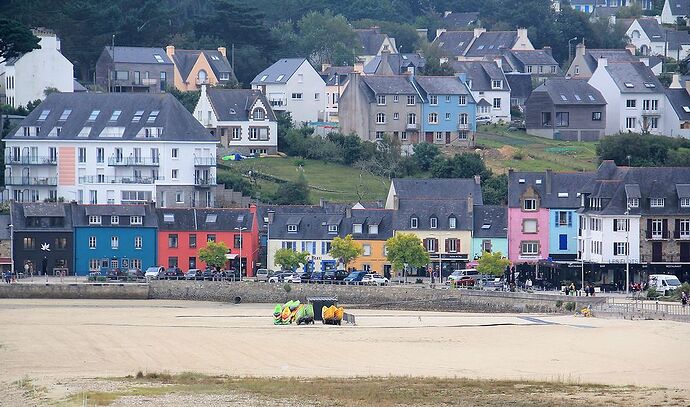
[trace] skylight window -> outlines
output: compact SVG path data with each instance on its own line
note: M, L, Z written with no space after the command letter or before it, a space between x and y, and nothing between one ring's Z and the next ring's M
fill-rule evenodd
M44 121L46 119L50 112L50 110L43 110L40 115L38 119L38 121Z
M92 122L95 121L100 113L100 110L93 110L90 115L88 119L88 121Z
M229 111L229 113L234 115L235 113L236 115L236 110L234 108L230 108Z
M575 94L574 96L577 101L581 101L581 97L579 95Z
M263 75L260 80L262 82L266 81L266 80L268 77L268 75Z
M173 213L165 213L164 216L164 222L171 222L171 223L175 221L175 218Z
M122 112L123 111L118 110L114 110L109 120L111 122L116 122L119 118Z
M634 84L630 82L625 82L624 85L626 88L633 88L634 86Z
M66 121L70 115L72 111L71 109L67 109L63 111L59 119L59 121Z
M155 110L151 112L147 120L147 123L154 123L157 118L159 111L157 110Z
M592 96L594 95L588 94L588 98L592 101L595 101L595 98Z
M486 223L482 225L481 228L482 229L490 229L491 225L492 224L488 224Z
M217 219L217 214L207 214L205 222L208 223L215 223Z
M563 94L560 95L560 96L563 101L567 101L568 100L566 96Z
M655 84L650 82L645 82L644 85L647 88L655 88Z
M538 179L534 182L538 185L542 184L542 180L540 179Z
M154 54L154 57L158 63L164 63L164 61L161 55L157 54Z
M520 184L524 184L526 182L525 179L520 178L518 181Z
M484 49L484 45L479 45L478 48L478 50L483 50Z
M559 198L567 198L569 197L569 193L567 192L559 192L558 195Z
M238 215L237 218L237 222L241 224L243 222L244 218L244 216L242 215Z
M144 113L143 109L138 111L136 111L134 116L132 120L132 123L139 123Z
M683 106L683 110L687 113L690 113L690 106Z
M219 58L219 57L215 55L211 55L211 59L217 61L221 60Z
M284 77L284 75L282 74L277 77L277 81L281 81Z

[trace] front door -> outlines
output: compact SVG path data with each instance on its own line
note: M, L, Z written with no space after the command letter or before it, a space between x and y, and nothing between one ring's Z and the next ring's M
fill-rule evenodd
M425 134L425 138L426 142L431 143L433 143L433 132L426 132Z
M662 242L652 242L652 262L661 262L662 260Z
M690 262L690 242L681 242L680 245L680 261L683 262Z

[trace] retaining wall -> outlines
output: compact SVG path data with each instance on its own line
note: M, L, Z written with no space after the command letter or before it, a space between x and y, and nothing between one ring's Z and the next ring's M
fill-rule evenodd
M55 284L21 284L9 284L0 285L0 298L35 298L62 299L148 299L149 295L149 289L148 285L144 284L120 283L108 284L67 284L63 283Z

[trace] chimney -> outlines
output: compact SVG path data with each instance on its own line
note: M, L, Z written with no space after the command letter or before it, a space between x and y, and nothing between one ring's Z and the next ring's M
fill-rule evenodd
M172 45L168 45L166 48L166 54L170 57L172 57L175 53L175 47Z
M552 56L552 48L549 46L544 46L542 50L547 54L550 56Z
M475 28L473 31L474 38L477 38L483 33L487 31L483 28Z
M442 33L446 32L446 29L444 28L440 28L436 30L436 37L434 38L438 38Z
M324 199L325 198L320 198L319 201L319 205L322 209L323 208L326 202Z
M381 63L380 65L384 67L387 65L389 65L389 59L390 51L387 46L384 46L384 48L381 52Z
M547 169L546 171L546 175L545 180L546 194L551 194L552 192L552 171L551 169Z
M586 52L586 47L584 43L578 43L576 46L576 51L575 55L579 55L584 57Z
M607 58L599 58L598 61L598 67L607 67L608 65Z
M472 193L470 193L467 198L467 209L468 215L472 216L473 212L474 201Z
M393 208L394 210L398 210L399 208L399 197L396 195L394 195L393 200Z
M450 15L451 13L452 15L452 11L444 11L444 18Z
M502 69L502 58L495 58L494 61L497 66Z
M222 57L227 57L227 52L226 47L218 47L217 49L219 53L220 53L224 56Z
M475 185L481 185L481 176L479 175L475 175L474 177Z
M331 64L325 63L323 63L321 69L322 74L324 72L329 68L331 67Z
M351 218L352 216L352 209L351 207L347 207L346 210L346 218Z
M669 89L682 89L683 87L680 82L680 74L678 73L674 73L672 76L672 81L669 87Z
M518 45L521 47L525 47L526 45L529 41L527 32L527 28L518 28L517 30L517 34L516 45L520 44Z
M625 47L625 49L629 51L631 55L635 55L636 53L636 48L634 44L626 44Z
M354 73L358 74L362 74L363 72L363 62L358 60L358 61L355 62L353 68Z

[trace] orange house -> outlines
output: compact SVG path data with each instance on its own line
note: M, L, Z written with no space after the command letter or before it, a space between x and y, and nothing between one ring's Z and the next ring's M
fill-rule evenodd
M393 236L393 210L379 209L353 209L348 211L348 215L346 218L346 229L345 234L351 234L354 240L362 246L363 250L363 254L351 262L348 267L358 270L364 270L378 273L390 277L391 264L387 261L385 247L387 239Z
M173 72L174 86L181 91L191 91L200 89L200 85L222 86L236 81L233 68L227 58L225 47L220 47L216 50L177 50L174 46L170 45L166 47L166 53L173 62L174 66Z

